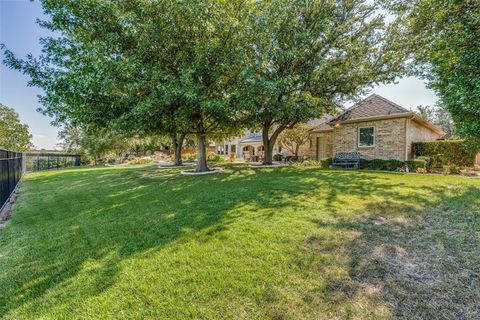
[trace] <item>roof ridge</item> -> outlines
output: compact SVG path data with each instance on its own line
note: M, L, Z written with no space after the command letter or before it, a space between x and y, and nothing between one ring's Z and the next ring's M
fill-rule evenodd
M386 102L391 104L405 111L405 112L409 112L411 111L398 104L380 95L376 94L373 94L369 97L374 96L375 96L385 101Z
M336 116L327 122L329 122L329 123L334 121L339 118L343 115L352 110L353 110L358 107L365 101L370 99L375 96L377 96L376 94L372 94L367 97L357 102L340 114Z
M329 121L329 122L342 121L338 119L340 119L348 113L350 113L357 108L365 105L365 103L373 99L373 98L377 98L392 108L392 107L396 108L401 112L393 112L396 114L405 113L410 112L410 111L403 107L390 100L387 99L382 96L375 93L372 93L372 94L351 106L351 107L347 109L339 115Z

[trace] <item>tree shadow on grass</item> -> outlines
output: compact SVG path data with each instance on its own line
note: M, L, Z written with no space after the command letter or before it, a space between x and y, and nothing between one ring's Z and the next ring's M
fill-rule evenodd
M366 300L372 305L385 304L393 317L401 319L474 319L480 317L480 292L477 287L480 282L480 235L480 188L463 186L449 193L445 189L434 190L443 200L424 199L430 208L427 212L417 209L406 201L394 203L371 202L361 210L359 218L352 221L341 219L332 224L318 220L314 222L321 228L333 228L339 232L352 232L357 234L345 247L344 256L349 258L349 274L330 278L321 290L331 304L350 304L356 300L364 304ZM307 244L318 253L339 249L326 247L324 239L316 237L310 237Z
M327 171L319 173L311 170L286 168L256 171L240 166L226 168L226 173L201 177L179 176L177 169L156 170L152 167L112 169L72 170L36 177L25 183L22 197L10 225L0 236L0 246L3 252L0 285L3 291L0 300L0 317L20 307L33 308L32 301L39 300L54 288L54 300L63 301L71 279L81 276L84 281L83 291L73 293L86 298L100 294L115 284L120 262L133 256L150 254L151 250L161 250L170 244L187 242L196 237L202 241L225 230L245 213L238 209L258 210L258 219L267 219L282 213L282 209L302 210L306 206L313 206L317 200L333 214L347 203L341 196L347 194L366 201L373 196L382 196L397 201L407 201L408 197L396 193L393 189L404 185L390 181L389 175L376 176L371 174ZM317 190L323 190L321 199L305 199L304 194L313 194Z

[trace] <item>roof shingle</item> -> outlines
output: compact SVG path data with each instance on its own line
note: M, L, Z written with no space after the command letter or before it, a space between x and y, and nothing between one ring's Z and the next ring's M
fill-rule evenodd
M395 114L406 113L410 113L410 111L402 107L387 99L375 94L374 94L359 102L338 116L331 120L331 122L338 122L358 119L379 116L386 116Z

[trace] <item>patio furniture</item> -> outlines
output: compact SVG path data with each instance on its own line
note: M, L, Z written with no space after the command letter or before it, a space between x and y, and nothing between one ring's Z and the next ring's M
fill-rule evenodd
M343 169L347 169L352 167L352 165L354 169L360 169L360 153L358 152L338 152L340 153L336 153L333 159L331 167L333 168L342 167Z

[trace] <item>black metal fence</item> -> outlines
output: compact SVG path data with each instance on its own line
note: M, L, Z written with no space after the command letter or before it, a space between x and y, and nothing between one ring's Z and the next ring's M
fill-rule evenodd
M27 171L36 171L65 168L76 166L80 166L80 155L65 154L59 153L24 153L16 152L0 149L0 210L1 210L17 186L23 175Z
M30 172L34 171L38 171L54 169L66 168L76 166L80 166L80 155L69 154L55 153L26 153L26 171Z
M0 149L0 208L2 208L7 201L21 179L23 174L25 171L25 154L6 150Z

